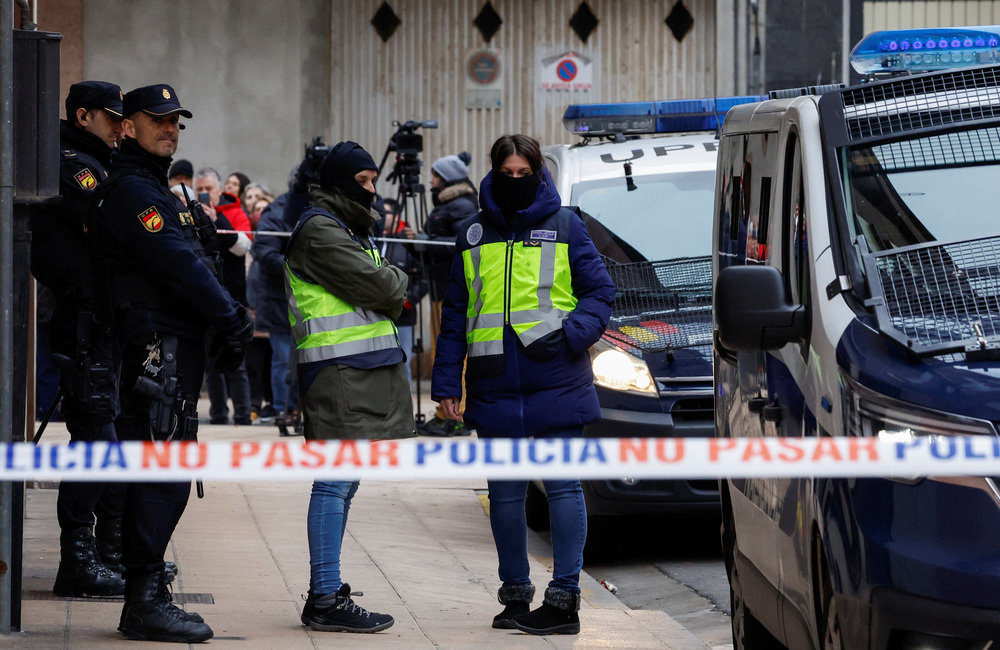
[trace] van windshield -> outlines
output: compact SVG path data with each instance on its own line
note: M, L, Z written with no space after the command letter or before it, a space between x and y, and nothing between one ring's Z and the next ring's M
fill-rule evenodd
M1000 128L991 127L953 133L933 135L879 145L846 149L842 159L852 242L861 234L870 251L875 252L934 241L951 242L1000 234Z
M715 181L715 170L639 176L634 177L635 190L629 191L625 177L582 182L573 186L571 203L597 221L613 236L627 244L629 259L617 260L622 262L659 261L702 255L710 253Z

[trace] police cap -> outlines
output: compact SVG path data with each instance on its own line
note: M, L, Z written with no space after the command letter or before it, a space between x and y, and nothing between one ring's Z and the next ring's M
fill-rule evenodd
M135 89L124 95L124 116L128 117L140 111L152 117L158 118L177 113L187 118L192 118L191 112L181 106L175 92L171 86L164 84L156 84Z
M65 104L67 115L73 114L77 109L82 108L87 110L102 109L121 118L123 114L123 97L121 89L117 84L100 81L82 81L71 86Z

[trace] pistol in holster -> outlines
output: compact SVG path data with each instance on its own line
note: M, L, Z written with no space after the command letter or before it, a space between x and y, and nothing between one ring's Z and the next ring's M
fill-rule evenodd
M177 337L168 336L161 339L156 339L147 346L149 353L145 362L143 374L136 379L135 392L149 398L149 422L153 438L160 441L185 440L196 440L198 427L197 401L178 391L177 360Z

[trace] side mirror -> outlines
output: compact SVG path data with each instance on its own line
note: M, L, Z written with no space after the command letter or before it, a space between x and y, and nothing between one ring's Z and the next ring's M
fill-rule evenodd
M803 306L792 304L787 298L783 280L779 270L769 266L731 266L720 271L716 283L714 297L714 309L719 341L727 350L745 352L778 349L791 342L806 341L808 334L808 323L807 312Z

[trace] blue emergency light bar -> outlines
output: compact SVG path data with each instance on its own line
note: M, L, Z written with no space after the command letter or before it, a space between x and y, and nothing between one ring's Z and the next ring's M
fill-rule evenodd
M961 27L883 31L871 33L855 46L850 55L851 66L860 74L866 75L928 72L1000 63L1000 26L979 26L975 27Z
M570 105L563 116L563 124L571 133L587 137L595 137L618 134L629 135L715 130L721 125L728 110L737 105L765 101L767 96L737 96L733 97L682 100Z

